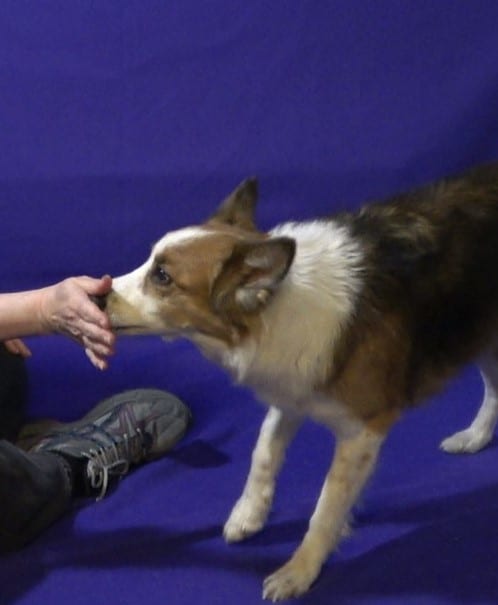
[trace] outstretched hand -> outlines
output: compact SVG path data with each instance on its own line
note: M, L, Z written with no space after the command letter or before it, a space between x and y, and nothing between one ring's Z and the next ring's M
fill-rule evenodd
M102 370L106 369L108 365L107 358L114 353L115 336L111 329L108 317L89 297L97 297L104 296L109 293L112 287L112 278L107 275L99 279L84 276L69 278L59 283L44 289L40 302L40 319L47 331L54 332L68 336L76 340L83 346L88 357L95 367Z

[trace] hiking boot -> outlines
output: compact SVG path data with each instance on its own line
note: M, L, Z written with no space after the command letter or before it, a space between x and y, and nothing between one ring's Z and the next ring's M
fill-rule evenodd
M105 495L112 479L121 477L128 473L131 467L164 455L183 437L191 421L191 412L179 399L163 391L152 389L140 389L125 392L104 400L80 420L75 422L59 425L42 435L38 443L30 448L28 452L51 452L63 456L70 464L73 470L74 484L74 496L94 496L98 501Z

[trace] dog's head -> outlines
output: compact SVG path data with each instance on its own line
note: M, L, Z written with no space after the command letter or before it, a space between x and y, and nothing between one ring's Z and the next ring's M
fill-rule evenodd
M168 233L155 244L147 261L133 272L115 279L112 291L107 300L107 311L113 327L118 333L141 334L159 334L165 336L185 336L198 341L206 340L228 345L238 342L258 320L260 314L271 301L288 271L295 255L295 241L285 237L272 237L257 230L254 221L254 213L257 197L257 180L249 179L239 185L221 205L213 216L204 224Z

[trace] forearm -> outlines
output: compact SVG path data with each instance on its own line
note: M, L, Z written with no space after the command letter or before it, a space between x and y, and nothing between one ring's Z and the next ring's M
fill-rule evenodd
M32 335L45 334L50 331L47 325L43 322L40 306L43 293L43 289L14 293L0 294L0 340L4 340L19 337Z

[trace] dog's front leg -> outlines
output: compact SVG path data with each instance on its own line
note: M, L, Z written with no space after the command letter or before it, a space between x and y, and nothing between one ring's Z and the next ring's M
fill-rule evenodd
M242 494L233 509L224 527L224 537L227 542L236 542L251 536L262 528L266 520L272 504L276 477L284 459L286 449L302 422L302 417L290 412L271 407L268 412L262 425L256 446L253 452L251 468Z
M347 521L350 510L373 469L384 436L365 427L355 437L338 440L334 459L325 481L316 507L310 521L309 528L301 544L287 563L264 581L263 597L275 601L299 596L306 591L318 575L323 564L329 554L338 542L343 528Z

